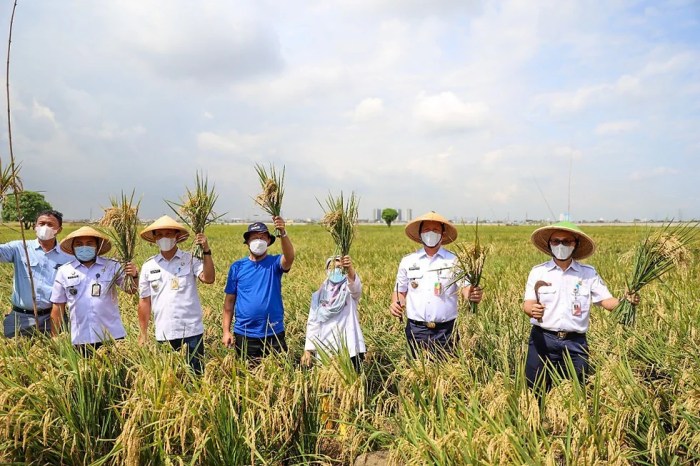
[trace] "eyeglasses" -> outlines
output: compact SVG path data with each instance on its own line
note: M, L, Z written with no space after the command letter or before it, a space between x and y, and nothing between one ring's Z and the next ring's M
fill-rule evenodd
M569 246L573 246L577 243L575 239L562 239L554 238L549 241L550 245L554 246L563 245L568 247Z

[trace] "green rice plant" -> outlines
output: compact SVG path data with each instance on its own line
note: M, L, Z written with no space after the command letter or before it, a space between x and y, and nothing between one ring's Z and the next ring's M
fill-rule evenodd
M276 170L273 164L270 164L269 171L261 164L256 164L255 169L258 176L262 191L259 195L254 198L255 203L263 209L267 213L273 217L281 216L282 203L284 195L284 188L285 166L283 166L281 171ZM280 232L275 228L275 233L278 237Z
M356 234L356 228L358 216L359 201L354 192L345 200L342 191L339 196L335 197L330 193L326 199L325 206L317 200L324 213L321 223L330 233L335 245L335 251L334 255L344 256L348 255L354 238Z
M637 247L634 254L632 276L627 282L627 292L615 310L615 314L623 325L629 326L635 324L636 314L636 305L629 300L628 296L636 294L645 286L656 280L661 280L662 276L684 262L689 253L688 248L696 239L700 223L684 223L674 226L670 222L656 231L649 230L645 238Z
M214 209L218 196L215 192L215 186L209 188L208 179L203 173L197 172L194 191L186 187L186 193L181 200L181 203L166 200L165 202L180 219L185 224L196 234L203 234L208 226L220 219L224 214L219 215L214 212ZM193 256L201 260L203 257L203 247L199 244L195 244L193 251Z

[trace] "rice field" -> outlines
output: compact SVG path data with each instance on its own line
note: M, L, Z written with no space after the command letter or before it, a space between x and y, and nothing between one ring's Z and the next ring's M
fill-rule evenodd
M474 314L464 304L458 322L460 345L457 357L440 363L428 359L408 360L401 322L390 317L387 310L400 257L418 247L403 235L403 227L360 226L351 253L365 288L359 308L368 351L363 375L356 375L346 357L309 371L299 367L310 296L324 277L323 262L336 248L322 226L289 226L288 231L298 256L283 284L289 354L267 358L258 367L248 367L220 344L223 291L229 264L247 253L241 237L245 227L214 225L207 230L217 273L216 284L199 286L205 313L206 373L200 380L191 375L182 356L154 343L139 348L136 298L121 294L121 311L129 335L126 340L101 348L93 359L83 359L72 349L67 334L54 339L0 340L0 464L125 465L352 464L365 453L383 452L382 460L367 464L519 464L548 465L571 464L700 464L700 272L697 246L664 284L654 283L643 290L635 328L624 328L600 307L593 310L589 338L594 373L586 387L565 379L549 393L543 411L526 388L523 371L529 325L520 305L529 268L547 259L528 242L533 227L478 226L481 243L491 248L481 279L486 295ZM597 241L598 252L586 262L595 266L614 295L621 295L630 271L631 251L644 231L634 227L589 227L583 229ZM9 310L13 266L3 264L0 268L0 302ZM135 252L138 265L157 250L141 240ZM18 238L18 233L2 227L0 241ZM459 227L461 240L473 240L473 228ZM77 226L66 226L62 237Z

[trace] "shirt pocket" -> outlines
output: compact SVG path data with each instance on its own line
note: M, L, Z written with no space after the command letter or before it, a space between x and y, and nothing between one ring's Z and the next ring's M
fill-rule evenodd
M558 293L558 290L552 286L541 286L538 290L537 295L539 296L539 300L540 304L544 305L545 309L552 308L556 301Z
M578 293L573 295L572 300L572 313L574 317L584 317L588 315L590 311L591 297L591 287L582 287L578 288Z
M423 272L419 269L412 270L408 269L407 274L408 284L409 288L414 289L418 288L421 281L423 277Z
M182 266L177 270L176 275L173 279L177 280L178 286L178 290L184 290L188 284L190 275L192 275L192 265L193 264L189 263L183 266Z
M35 278L37 274L40 267L38 259L30 256L30 261L29 263L31 267L32 274ZM27 279L29 276L29 271L28 273L29 268L27 265L26 257L23 254L21 259L24 273Z

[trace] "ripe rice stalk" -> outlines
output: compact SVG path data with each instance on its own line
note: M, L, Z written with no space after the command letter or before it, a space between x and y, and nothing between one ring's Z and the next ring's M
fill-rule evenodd
M454 250L456 257L454 271L454 275L450 285L466 280L471 286L475 287L479 286L481 282L483 269L487 256L490 251L490 248L481 244L478 231L478 219L475 228L474 244L460 243L454 245ZM469 306L472 313L476 313L478 305L478 303L469 301Z
M137 242L138 227L140 223L138 216L140 204L140 200L134 205L134 196L135 192L133 189L131 195L127 196L123 191L119 198L110 198L110 207L104 209L104 214L102 218L99 222L102 232L109 237L115 248L117 260L120 262L119 272L115 275L108 285L109 290L121 275L126 264L134 259Z
M196 180L195 189L191 190L186 187L186 192L185 196L181 198L181 203L165 200L167 204L171 209L180 219L184 223L196 234L204 233L206 228L211 224L215 222L226 214L217 215L214 211L214 207L218 198L213 185L209 190L208 177L200 172L196 172ZM195 244L193 250L193 256L201 260L203 257L203 250L201 245Z
M632 275L627 281L627 290L624 297L614 311L617 318L623 325L628 326L635 324L636 314L636 306L627 299L628 295L637 293L646 285L656 280L662 281L661 277L673 269L687 261L691 258L688 248L696 239L699 229L700 223L696 222L681 223L675 226L670 222L654 231L649 230L645 238L635 249Z
M255 203L271 216L276 217L281 215L282 204L284 193L284 187L285 167L283 166L281 171L276 170L273 164L270 164L269 171L261 164L256 164L255 169L258 175L262 191L259 195L254 198ZM280 232L275 228L275 233L278 237Z
M336 247L336 255L345 256L349 254L351 245L356 233L356 228L358 216L359 200L353 191L349 198L345 199L342 192L336 198L330 193L325 202L325 208L317 198L317 201L325 213L321 221L322 225L329 231Z

